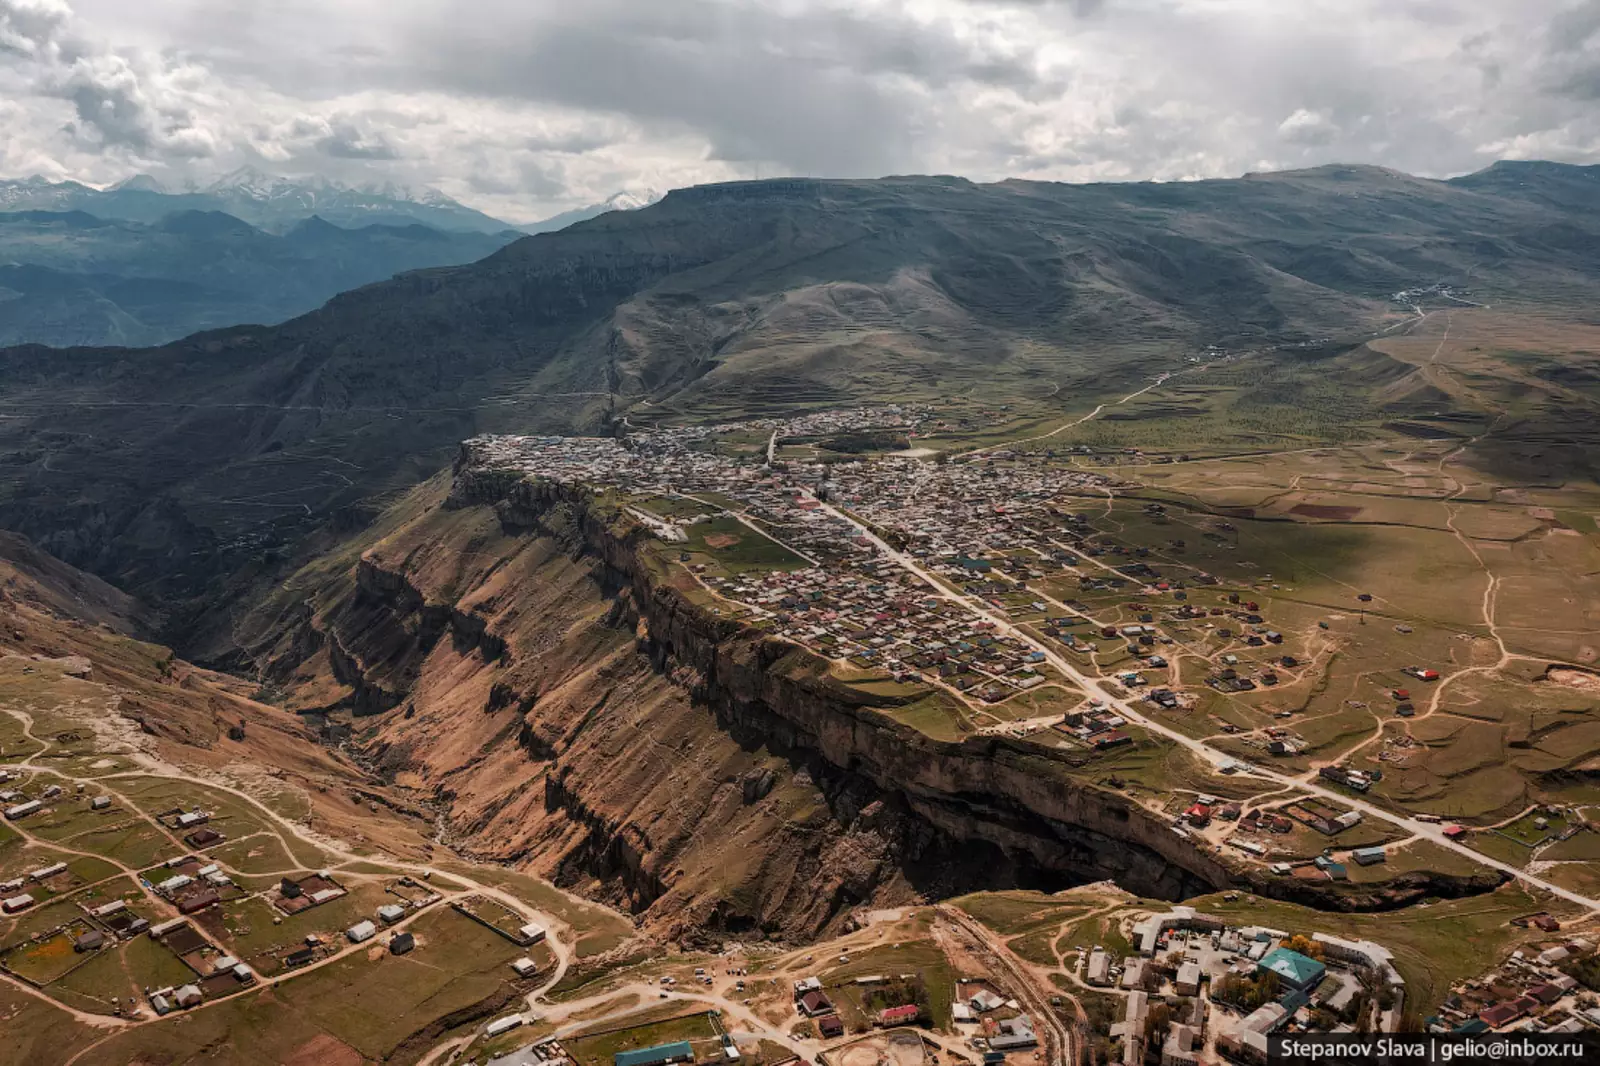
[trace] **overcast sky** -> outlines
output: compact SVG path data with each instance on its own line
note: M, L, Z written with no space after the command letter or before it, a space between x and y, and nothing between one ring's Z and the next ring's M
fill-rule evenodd
M72 177L101 184L140 172L199 181L246 164L279 173L433 186L471 205L522 222L632 188L664 189L711 180L789 174L856 176L925 172L1079 180L1212 177L1338 161L1376 163L1424 175L1462 174L1503 156L1600 163L1600 0L472 0L0 0L0 176Z

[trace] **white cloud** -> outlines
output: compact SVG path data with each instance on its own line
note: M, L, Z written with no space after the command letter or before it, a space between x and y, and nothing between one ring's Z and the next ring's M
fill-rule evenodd
M285 172L432 186L506 218L529 219L599 199L624 186L666 187L761 174L866 175L955 171L984 181L1012 175L1070 180L1210 177L1265 167L1363 161L1431 175L1466 172L1502 154L1600 160L1600 0L1299 0L656 0L482 0L470 6L438 0L195 0L0 0L0 173L68 174L106 182L139 170L198 180L248 162Z

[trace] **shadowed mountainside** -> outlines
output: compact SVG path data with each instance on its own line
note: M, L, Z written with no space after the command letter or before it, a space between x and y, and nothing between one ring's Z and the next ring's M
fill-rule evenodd
M152 224L105 220L83 212L0 212L0 344L38 343L59 346L95 344L158 344L200 331L244 322L277 323L314 309L338 293L413 269L471 262L505 246L516 234L448 233L418 225L341 228L314 216L281 235L268 234L226 214L190 211L174 214Z
M27 533L60 557L172 604L169 631L192 651L223 660L232 650L225 639L193 648L201 610L277 573L311 536L364 523L375 497L418 482L446 463L458 439L486 430L605 429L620 414L746 416L892 396L906 401L954 394L1031 395L1049 381L1073 409L1116 392L1206 344L1259 348L1328 338L1358 340L1396 319L1395 291L1440 282L1469 287L1478 298L1571 309L1592 298L1600 266L1600 234L1591 212L1593 168L1505 163L1453 183L1423 180L1373 168L1345 167L1197 183L1080 186L917 177L869 181L775 180L680 189L655 205L524 239L473 265L420 271L342 295L318 311L277 327L223 329L152 350L20 348L1 353L0 524Z

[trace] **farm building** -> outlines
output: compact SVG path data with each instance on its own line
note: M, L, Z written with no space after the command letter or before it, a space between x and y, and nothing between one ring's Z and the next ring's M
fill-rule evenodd
M921 1015L921 1008L914 1004L909 1004L886 1009L881 1011L877 1020L877 1024L885 1027L915 1023Z
M1027 1015L1019 1015L1014 1018L1005 1020L999 1023L996 1034L988 1038L988 1043L991 1049L1002 1051L1019 1050L1037 1046L1038 1041L1030 1019Z
M1351 855L1357 864L1364 866L1380 864L1386 862L1386 851L1381 847L1376 846L1354 849Z
M365 920L349 928L345 934L352 943L361 943L372 938L376 933L376 926L371 920Z
M635 1050L617 1052L614 1056L614 1066L665 1066L670 1063L694 1062L694 1053L692 1047L686 1040L669 1043Z
M1306 992L1320 983L1326 972L1324 964L1292 950L1280 947L1267 954L1258 964L1258 969L1263 972L1271 972L1277 975L1284 985L1296 991Z
M811 990L801 996L799 1002L799 1008L807 1017L813 1017L833 1011L833 1004L826 994L819 990Z

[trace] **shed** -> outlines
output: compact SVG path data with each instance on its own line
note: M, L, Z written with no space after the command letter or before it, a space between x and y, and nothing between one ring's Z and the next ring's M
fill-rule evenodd
M349 928L345 934L352 943L360 943L370 939L376 935L376 926L371 920L365 920Z
M391 955L405 955L415 948L415 940L413 934L403 930L391 937L389 943L389 950Z

